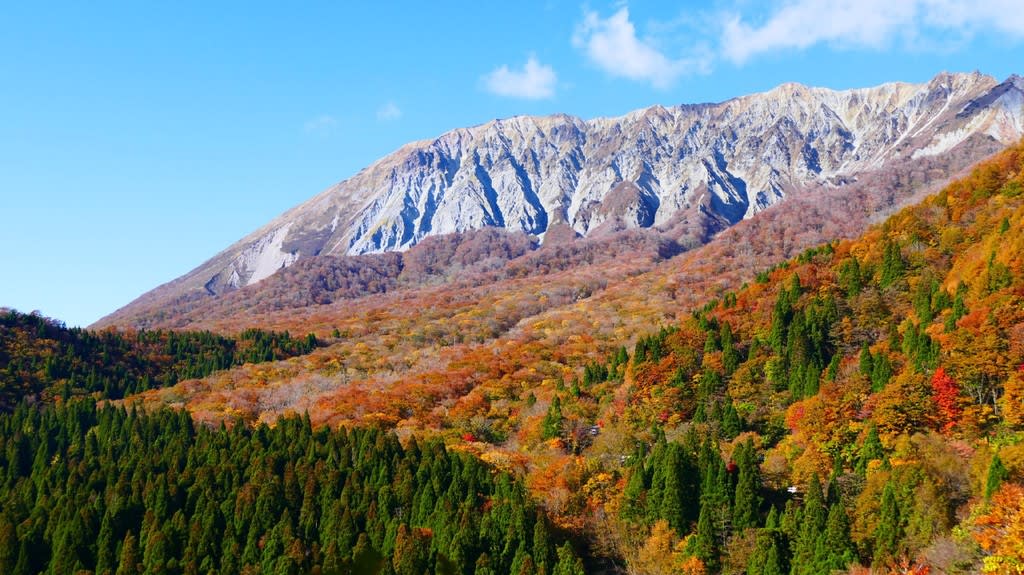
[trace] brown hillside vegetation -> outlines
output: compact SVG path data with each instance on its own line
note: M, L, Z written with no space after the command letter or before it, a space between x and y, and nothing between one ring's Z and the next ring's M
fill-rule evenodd
M256 374L247 368L162 393L171 404L185 402L205 420L226 413L270 419L283 412L310 409L316 421L359 420L367 413L394 423L414 415L413 425L418 427L441 402L454 400L483 382L519 379L524 387L535 387L572 373L585 363L602 359L619 345L631 346L636 336L683 317L689 309L750 279L757 271L825 241L859 234L873 217L921 195L930 179L946 177L957 165L914 163L905 168L834 189L799 192L787 203L722 232L708 244L662 262L677 251L679 243L649 230L621 231L596 240L559 243L511 257L529 247L524 241L495 230L432 239L402 255L314 258L282 271L261 283L206 302L192 310L170 309L157 327L199 328L232 334L253 325L299 333L312 332L336 343L314 355L275 365L273 372ZM319 289L324 283L340 285L331 270L352 270L345 278L374 277L332 290ZM492 370L474 372L468 382L462 365L481 353ZM531 355L516 359L516 350L549 349L544 371ZM415 384L425 398L410 409L407 386ZM361 259L389 264L358 269ZM530 374L517 373L519 365L532 365ZM362 286L370 295L350 298Z

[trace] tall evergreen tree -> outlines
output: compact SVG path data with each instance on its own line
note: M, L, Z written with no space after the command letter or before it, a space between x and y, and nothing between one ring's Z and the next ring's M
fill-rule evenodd
M141 575L143 571L142 559L136 538L130 530L126 535L122 543L120 556L116 575Z
M552 564L551 542L545 520L543 516L538 516L534 524L533 536L532 538L533 546L532 559L538 574L547 574Z
M647 486L645 480L645 476L642 459L637 458L637 463L633 465L626 487L623 494L622 504L620 508L620 517L629 522L641 522L645 517L645 499Z
M722 410L721 424L721 428L723 436L728 439L732 439L738 436L742 430L742 423L738 413L731 399L727 399Z
M816 562L818 566L819 572L826 573L843 570L856 558L854 545L850 538L849 527L849 521L843 504L840 500L831 504L824 531L819 537L816 550Z
M760 499L758 492L760 482L758 465L756 461L751 440L747 440L738 447L734 456L737 469L737 477L732 516L732 525L735 530L740 530L756 526L758 518L758 509L760 505Z
M783 575L784 569L777 543L774 539L767 552L761 573L760 575Z
M714 511L710 505L702 505L700 511L695 535L689 541L687 552L691 555L701 560L712 572L717 568L718 550L717 534L714 524Z
M1009 477L1009 473L997 452L993 457L988 470L985 488L985 497L990 498L998 489L1001 484Z
M17 562L18 550L18 539L15 527L4 513L0 513L0 573L12 573Z
M884 246L883 259L879 284L883 288L888 287L903 277L905 268L901 251L897 243L891 241L887 241Z
M542 430L541 434L543 439L552 439L560 436L562 432L562 428L563 416L561 408L561 400L559 396L555 395L549 407L549 409L542 423Z
M859 451L856 467L856 471L862 475L866 472L869 461L883 459L884 455L883 447L880 440L876 426L871 425Z
M902 529L900 512L894 488L891 482L886 484L881 499L878 524L874 532L874 560L877 564L897 555L902 537Z
M782 575L784 571L780 553L778 547L778 541L775 533L768 530L763 530L758 535L754 551L750 555L746 570L746 575Z
M868 346L867 342L863 342L859 357L859 369L861 373L870 379L872 375L874 367L874 358Z
M791 575L812 575L817 573L817 552L818 540L825 526L827 519L827 512L819 476L815 473L808 484L799 520L795 526L795 535L792 546Z
M557 554L558 558L551 575L585 575L584 567L582 562L573 550L570 544L567 542L558 547Z
M722 322L721 326L720 335L722 350L722 355L723 369L727 377L731 375L737 368L741 359L740 355L735 346L734 337L731 326L728 322Z

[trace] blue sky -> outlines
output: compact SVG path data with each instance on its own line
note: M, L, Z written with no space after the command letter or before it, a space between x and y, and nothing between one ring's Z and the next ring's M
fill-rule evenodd
M723 100L791 81L834 88L864 87L894 80L922 82L941 71L980 71L1001 78L1024 71L1024 12L1016 1L963 2L958 0L725 0L709 2L436 2L101 2L3 3L0 12L0 306L44 313L73 325L87 325L157 285L181 275L267 221L407 142L498 117L563 112L587 118L619 115L640 107Z

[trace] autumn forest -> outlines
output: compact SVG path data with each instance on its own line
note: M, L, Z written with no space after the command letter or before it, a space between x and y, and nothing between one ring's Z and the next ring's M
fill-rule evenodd
M580 573L802 575L825 573L1024 573L1024 142L999 153L940 190L863 230L819 227L794 237L780 214L730 229L706 245L628 229L604 238L535 245L527 237L492 231L440 240L402 256L363 257L365 266L320 258L288 269L261 286L214 302L184 300L143 328L71 329L56 320L6 309L0 317L0 574L342 574L575 575ZM772 232L790 252L756 247Z

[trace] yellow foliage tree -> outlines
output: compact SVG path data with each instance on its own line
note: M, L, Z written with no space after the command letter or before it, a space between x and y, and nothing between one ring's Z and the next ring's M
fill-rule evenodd
M666 575L677 573L673 559L675 545L678 537L674 530L669 526L667 521L662 519L654 523L649 536L639 551L636 566L640 572L656 575Z
M1001 401L1001 410L1004 420L1008 426L1016 428L1024 427L1024 374L1020 369L1011 374L1004 386L1004 391Z

